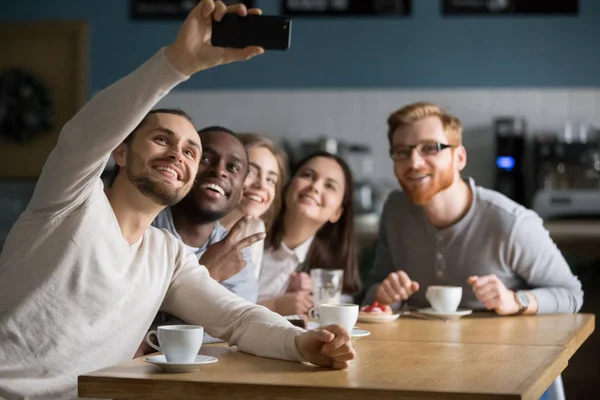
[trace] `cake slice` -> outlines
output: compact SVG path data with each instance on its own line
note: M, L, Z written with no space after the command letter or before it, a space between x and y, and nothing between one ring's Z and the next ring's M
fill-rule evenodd
M359 316L377 316L392 315L392 311L391 306L378 303L379 302L374 302L373 304L364 306L360 309Z

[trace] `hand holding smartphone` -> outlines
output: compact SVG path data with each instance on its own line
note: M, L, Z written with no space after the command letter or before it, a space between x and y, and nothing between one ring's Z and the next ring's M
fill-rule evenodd
M212 25L212 33L211 42L213 46L236 48L244 48L250 46L259 46L266 50L286 50L290 48L291 34L291 18L283 16L271 16L255 15L251 14L244 17L239 16L235 14L227 14L218 22L213 20Z

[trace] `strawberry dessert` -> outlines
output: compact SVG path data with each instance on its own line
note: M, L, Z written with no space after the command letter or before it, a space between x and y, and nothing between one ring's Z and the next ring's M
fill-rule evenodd
M392 315L392 311L390 306L378 303L379 302L374 302L373 304L361 307L359 315L362 316L375 316Z

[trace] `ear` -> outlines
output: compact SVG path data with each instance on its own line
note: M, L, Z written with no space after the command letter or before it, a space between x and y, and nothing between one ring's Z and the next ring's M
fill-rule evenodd
M455 153L455 164L458 171L461 171L466 167L467 159L466 149L462 145L458 147L457 146Z
M124 167L126 166L126 162L128 149L128 144L124 142L122 142L115 150L114 149L112 154L116 164L120 167Z
M329 222L332 223L336 223L340 218L343 213L344 210L343 207L341 207L330 217Z

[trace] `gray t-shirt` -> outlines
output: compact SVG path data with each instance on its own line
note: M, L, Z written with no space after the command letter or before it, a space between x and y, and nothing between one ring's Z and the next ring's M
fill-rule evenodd
M371 303L377 286L392 272L402 270L420 284L420 289L408 299L408 306L425 307L430 306L425 297L426 288L431 285L450 285L463 287L463 296L460 306L476 310L484 309L483 304L478 301L466 279L472 275L481 276L495 274L510 290L531 290L539 305L538 313L577 313L583 304L583 293L580 282L572 273L566 261L546 230L541 219L538 215L497 192L476 186L473 180L468 179L474 197L471 208L462 219L450 227L439 230L430 223L421 207L416 205L401 191L392 192L388 197L381 216L379 239L374 263L366 287L365 303Z

